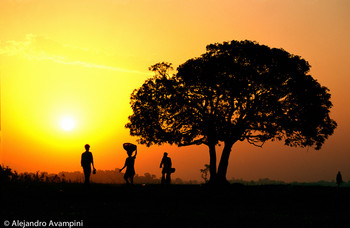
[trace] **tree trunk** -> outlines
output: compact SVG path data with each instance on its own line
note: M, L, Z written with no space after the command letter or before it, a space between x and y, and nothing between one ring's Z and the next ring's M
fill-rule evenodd
M234 143L234 141L225 141L225 144L220 161L218 169L217 178L217 180L216 180L218 184L227 184L228 182L226 178L226 175L228 166L228 162L231 150Z
M210 162L209 166L210 165L209 169L210 175L209 183L214 183L216 179L216 153L215 144L210 144L209 147Z

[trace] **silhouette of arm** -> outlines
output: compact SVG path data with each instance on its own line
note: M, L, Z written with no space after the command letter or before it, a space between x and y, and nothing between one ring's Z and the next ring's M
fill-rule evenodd
M93 160L93 156L91 152L91 162L93 169L95 169Z
M83 168L83 154L81 157L81 165Z
M135 155L132 157L136 158L137 153L137 149L136 148Z
M126 166L126 160L124 166L118 171L121 172Z
M164 162L164 157L161 161L160 166L161 169Z

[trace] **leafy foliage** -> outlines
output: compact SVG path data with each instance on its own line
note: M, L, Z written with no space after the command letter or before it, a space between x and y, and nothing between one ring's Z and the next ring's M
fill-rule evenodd
M207 115L207 121L213 119L218 140L225 141L229 138L234 141L239 140L246 140L253 144L258 145L270 139L279 140L284 140L285 144L291 146L314 146L317 150L321 147L327 137L332 134L337 124L329 116L329 111L332 106L327 88L322 86L308 74L310 66L306 61L281 49L274 49L248 41L239 42L233 41L228 43L208 45L206 53L199 58L189 60L178 68L177 78L182 80L189 89L189 94L196 94L198 107L196 111L205 110L201 112Z

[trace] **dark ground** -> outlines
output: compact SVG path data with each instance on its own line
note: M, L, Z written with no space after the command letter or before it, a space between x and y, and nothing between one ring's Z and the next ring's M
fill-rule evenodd
M158 185L138 185L131 187L123 185L116 185L94 184L88 190L79 184L56 184L39 183L35 184L7 184L1 186L1 202L0 227L3 227L6 220L12 223L13 220L28 221L72 221L83 221L83 227L350 227L349 219L350 211L350 188L343 188L312 186L274 185L268 186L253 186L231 185L221 189L214 189L207 186L191 185L176 185L165 187Z

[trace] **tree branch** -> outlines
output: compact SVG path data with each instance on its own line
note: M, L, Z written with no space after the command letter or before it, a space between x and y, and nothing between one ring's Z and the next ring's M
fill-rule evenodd
M246 137L248 143L258 147L262 148L265 142L266 141L251 140L250 137ZM262 144L257 144L259 142Z
M197 140L194 140L194 141L187 143L179 143L178 146L180 147L194 145L206 144L207 146L206 140L205 142L205 137L202 138Z

